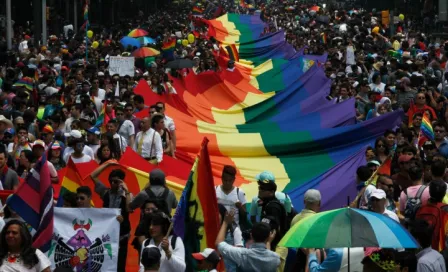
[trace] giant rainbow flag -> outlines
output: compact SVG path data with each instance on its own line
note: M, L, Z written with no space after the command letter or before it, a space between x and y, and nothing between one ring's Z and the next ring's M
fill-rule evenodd
M177 158L192 164L205 135L209 140L209 150L215 183L219 184L223 166L227 164L235 166L238 170L237 183L246 193L249 198L257 196L257 186L254 180L255 175L265 170L273 171L279 189L292 195L294 205L300 209L303 202L302 196L305 188L317 188L321 190L324 208L333 208L347 205L347 196L353 198L356 192L354 174L357 167L366 163L364 156L365 147L370 144L387 129L392 129L400 123L400 112L396 112L361 123L356 123L354 99L337 104L326 99L330 91L331 81L326 77L322 68L315 63L326 61L326 56L307 56L284 43L282 31L261 36L265 25L257 16L227 14L208 22L209 34L224 45L236 44L240 58L232 72L226 69L228 59L224 53L217 57L222 68L221 72L207 72L196 75L191 73L184 78L172 78L177 94L160 96L149 91L149 86L141 80L134 92L144 95L147 106L161 100L166 103L166 114L176 121Z

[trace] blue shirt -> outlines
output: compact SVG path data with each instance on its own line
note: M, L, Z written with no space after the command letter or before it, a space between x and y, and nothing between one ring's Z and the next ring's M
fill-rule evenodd
M247 272L275 272L280 264L280 256L276 253L272 251L267 249L265 243L254 243L250 249L238 247L231 246L225 242L218 243L218 249L225 258L235 263L239 270Z
M320 264L318 262L317 257L315 253L310 254L309 257L308 263L309 267L309 272L319 272L323 271L328 272L335 272L340 270L342 262L343 254L343 248L329 248L331 249L326 249L326 253L327 255L324 261Z

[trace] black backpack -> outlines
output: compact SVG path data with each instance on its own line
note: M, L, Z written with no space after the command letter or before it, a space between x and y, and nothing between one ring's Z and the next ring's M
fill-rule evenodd
M170 214L167 207L166 200L168 196L169 192L169 189L167 188L162 189L164 190L163 193L158 196L157 197L153 191L152 191L150 187L148 188L146 188L145 191L147 194L150 200L155 200L160 208L161 206L161 211L168 215Z
M405 206L405 210L404 215L407 222L414 220L418 210L421 208L422 204L421 197L424 191L427 187L426 185L421 185L414 197L409 198L408 194L407 189L404 191L407 198Z

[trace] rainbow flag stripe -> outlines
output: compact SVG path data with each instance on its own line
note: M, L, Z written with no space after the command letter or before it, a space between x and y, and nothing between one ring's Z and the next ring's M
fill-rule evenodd
M427 115L425 113L422 119L421 130L421 134L430 140L434 140L434 131L431 123Z
M192 10L193 14L198 15L199 15L203 14L204 10L202 8L195 6Z
M355 197L356 191L354 178L357 167L365 164L364 149L385 131L400 123L400 112L395 112L361 123L357 123L353 99L336 104L326 99L330 91L331 81L315 63L325 60L327 56L306 56L285 44L283 32L260 36L264 28L259 16L228 14L207 22L211 27L210 34L225 45L237 45L240 60L233 71L226 70L228 58L222 53L217 62L222 68L220 72L207 72L196 75L191 73L183 79L172 79L177 92L176 96L161 97L149 91L148 84L141 80L133 92L143 95L147 106L162 100L166 105L166 114L175 120L178 133L176 158L192 165L203 136L209 139L208 147L215 184L221 184L220 176L224 165L234 165L238 170L236 184L245 191L248 199L256 196L258 186L254 181L255 175L265 170L275 173L278 189L291 195L294 206L300 208L303 204L303 193L310 188L318 188L324 196L322 208L335 208L346 204L346 196Z

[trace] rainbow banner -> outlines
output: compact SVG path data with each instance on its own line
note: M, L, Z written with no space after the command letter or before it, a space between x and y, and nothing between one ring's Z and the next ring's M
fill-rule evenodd
M176 39L172 39L163 43L161 49L163 57L168 60L173 60L174 58L174 52L176 44Z
M207 146L208 142L207 138L204 138L198 155L193 166L186 185L181 197L173 219L174 225L173 229L176 234L184 240L187 271L192 271L194 263L191 257L192 253L203 251L206 248L215 248L215 240L218 234L220 225L218 215L219 213L210 159Z

